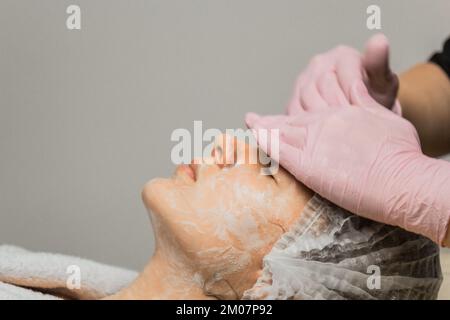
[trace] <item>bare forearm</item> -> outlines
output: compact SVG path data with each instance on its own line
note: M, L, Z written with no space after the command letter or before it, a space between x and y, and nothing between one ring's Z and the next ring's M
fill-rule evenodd
M399 98L403 111L403 116L414 124L419 134L422 144L423 152L430 156L439 156L450 152L450 81L448 77L440 67L432 63L423 63L416 66L400 75L400 81Z

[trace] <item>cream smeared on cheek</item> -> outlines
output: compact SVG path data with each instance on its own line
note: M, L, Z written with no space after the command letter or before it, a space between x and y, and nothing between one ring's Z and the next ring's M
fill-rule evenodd
M166 188L165 192L153 197L158 204L162 222L153 223L158 236L165 239L157 241L160 251L165 252L166 258L174 270L184 270L167 276L163 281L169 281L175 287L189 282L207 294L222 298L239 298L244 291L253 285L256 280L258 271L262 269L262 258L284 231L284 227L278 228L274 224L282 226L292 213L292 192L281 193L278 184L272 178L260 175L258 170L245 165L220 171L216 168L200 168L198 180L187 184L182 180L175 181L172 188ZM164 289L169 290L165 295L170 296L175 289ZM163 204L158 199L164 199Z

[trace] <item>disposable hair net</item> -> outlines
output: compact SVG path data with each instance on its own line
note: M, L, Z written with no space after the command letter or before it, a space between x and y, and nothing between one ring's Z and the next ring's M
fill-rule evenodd
M439 256L439 247L427 238L411 233L399 228L371 221L352 214L340 208L317 195L315 195L308 203L297 221L288 232L283 235L264 259L263 273L252 288L244 293L243 299L436 299L442 280Z

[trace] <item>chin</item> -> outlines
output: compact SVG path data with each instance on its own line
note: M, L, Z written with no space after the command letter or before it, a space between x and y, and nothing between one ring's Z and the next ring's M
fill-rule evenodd
M160 211L160 207L163 203L166 196L169 190L173 187L173 183L171 179L161 178L156 178L147 182L144 186L141 193L142 199L144 203L147 210L156 213Z

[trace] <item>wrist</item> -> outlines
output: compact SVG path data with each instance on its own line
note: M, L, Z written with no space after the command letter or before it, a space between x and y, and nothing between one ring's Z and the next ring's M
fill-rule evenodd
M417 153L408 158L401 164L401 168L396 175L392 176L390 185L394 188L386 188L385 199L385 214L393 219L395 225L397 225L409 231L423 235L442 245L447 232L448 226L450 219L450 198L449 194L450 186L450 163L440 160L428 157L420 153Z

